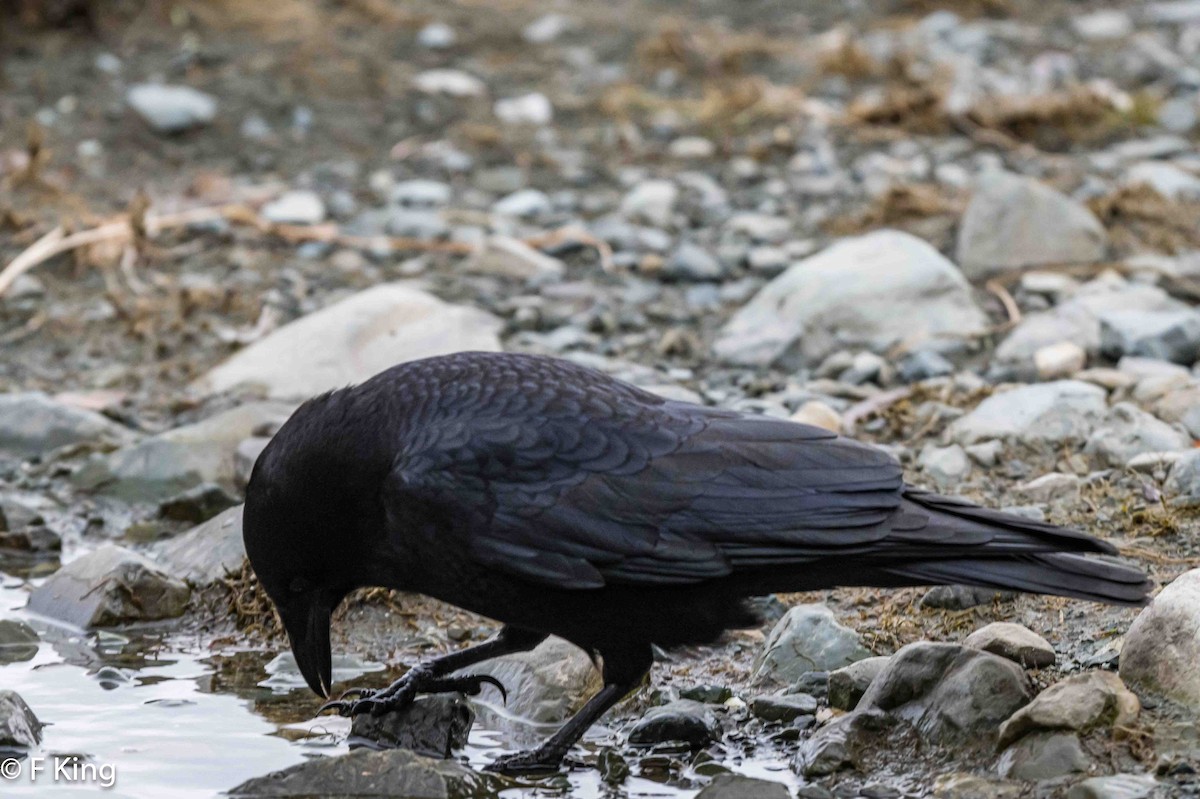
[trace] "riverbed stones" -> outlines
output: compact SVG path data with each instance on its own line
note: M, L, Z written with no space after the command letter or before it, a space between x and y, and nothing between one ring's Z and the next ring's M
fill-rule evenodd
M1182 454L1171 466L1169 474L1164 486L1168 495L1181 498L1193 503L1200 503L1200 450L1193 450Z
M562 722L578 711L588 699L603 687L602 677L589 657L579 648L557 637L551 637L529 652L512 654L490 660L469 669L470 673L490 675L502 683L508 692L508 701L503 705L506 713L531 722L551 724ZM501 697L496 688L484 685L479 698L501 704Z
M947 489L955 486L968 476L971 470L971 463L964 449L956 443L945 447L929 445L922 450L918 458L918 463L927 477L940 489Z
M841 710L850 710L854 709L873 681L889 662L890 658L885 656L878 656L863 659L829 673L827 693L829 707Z
M1017 663L1025 668L1045 668L1054 664L1056 657L1053 647L1042 637L1022 625L1008 622L995 622L984 626L963 640L964 645L992 653Z
M785 784L733 774L719 774L703 789L696 795L695 799L790 799L791 794Z
M352 736L367 739L383 747L408 749L422 755L444 759L451 757L453 752L464 747L476 715L469 702L458 694L439 694L419 697L405 708L378 716L363 714L354 717L351 729Z
M1063 380L1023 386L992 394L966 415L952 422L949 428L949 437L963 446L991 439L1016 441L1028 445L1053 445L1084 442L1107 412L1106 391L1099 386L1075 380Z
M243 540L242 521L243 506L239 505L223 512L209 520L176 537L157 545L154 552L154 558L177 577L198 586L209 585L229 575L239 572L243 566L246 556Z
M28 625L20 621L9 619L0 619L0 665L11 663L28 661L36 655L40 643L40 639L36 631Z
M0 689L0 749L8 748L23 749L36 747L41 741L41 731L43 726L34 713L19 694L12 690Z
M544 254L515 238L504 236L492 236L487 239L482 246L464 265L469 271L514 279L540 282L562 278L564 270L563 262Z
M1005 746L1032 732L1062 730L1083 733L1096 729L1131 725L1137 718L1140 708L1140 702L1115 673L1104 671L1090 671L1068 677L1044 690L1028 704L1018 710L999 728L999 744Z
M888 741L894 740L892 733L896 725L895 718L878 709L868 708L843 715L826 724L800 744L793 762L793 768L805 777L816 777L828 775L848 767L856 767L862 763L866 754L878 746L886 746Z
M1100 459L1105 465L1118 467L1123 466L1136 456L1147 453L1165 452L1191 449L1192 438L1181 430L1160 420L1131 403L1119 403L1111 408L1103 422L1088 439L1084 451Z
M800 717L813 715L817 712L818 702L814 696L803 693L788 693L790 694L767 695L754 698L751 703L751 711L756 717L769 722L790 722Z
M756 682L771 681L782 683L792 683L808 672L834 670L871 656L855 631L839 623L830 609L822 604L804 604L792 608L773 627L753 668L753 678Z
M41 392L0 393L0 453L26 458L40 456L58 448L81 444L117 445L130 443L136 437L133 432L98 413L57 402Z
M1063 732L1037 732L1026 736L1005 750L997 761L997 772L1003 778L1032 781L1052 779L1073 773L1086 771L1090 765L1090 760L1084 751L1077 735Z
M1071 788L1067 794L1067 799L1149 799L1155 792L1159 782L1152 776L1147 774L1117 774L1109 776L1093 777L1082 781Z
M372 287L287 324L224 361L196 382L195 389L208 395L242 387L256 388L272 398L302 399L321 392L360 382L387 368L404 361L467 350L499 351L499 320L480 309L446 303L429 294L398 282Z
M209 124L215 118L217 110L217 99L211 95L188 86L142 83L131 86L126 93L126 102L155 132L163 134L177 134Z
M1120 675L1124 681L1140 691L1168 698L1200 713L1200 670L1196 666L1200 661L1200 569L1193 569L1177 578L1157 595L1151 605L1140 613L1126 635L1120 658Z
M942 334L968 335L987 326L986 317L971 295L970 288L955 266L924 241L901 231L883 230L839 241L822 252L798 262L768 284L724 325L715 343L715 354L724 361L745 366L813 366L835 351L843 349L865 349L880 353L902 339L909 346Z
M1101 353L1115 360L1127 355L1158 359L1191 366L1200 356L1200 315L1192 310L1166 311L1110 310L1100 316L1101 330Z
M932 587L922 598L920 603L922 607L948 610L962 610L999 601L1010 600L1016 596L1015 592L965 585L946 585Z
M186 608L190 593L186 584L164 572L161 568L140 554L112 544L107 544L94 551L73 560L32 591L28 605L29 610L84 628L104 627L133 622L161 620L180 616Z
M992 169L979 178L959 228L956 259L969 280L982 280L1004 272L1043 265L1092 263L1105 257L1107 235L1099 220L1086 207L1038 180Z
M722 728L713 706L691 700L681 699L665 705L649 709L631 728L627 737L628 743L636 745L649 745L670 742L682 742L694 747L700 747L718 739Z
M475 799L488 799L496 796L500 786L494 777L474 772L453 760L431 759L406 749L371 750L363 748L338 757L321 757L308 760L284 770L246 781L229 792L232 797L258 797L274 799L308 799L314 796L334 798L383 799L402 797L409 799L461 799L469 796Z

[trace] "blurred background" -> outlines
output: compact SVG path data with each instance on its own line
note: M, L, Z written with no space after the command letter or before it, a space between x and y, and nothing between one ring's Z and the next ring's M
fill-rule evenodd
M313 707L243 558L239 506L253 460L299 400L409 359L459 349L499 349L566 356L672 397L795 418L888 446L916 483L1107 536L1166 583L1200 564L1195 508L1200 504L1200 148L1200 1L1077 1L557 0L0 0L0 654L0 684L17 689L48 727L36 751L83 752L126 769L114 796L204 796L315 754L345 754L348 725L310 722ZM919 794L948 772L971 768L997 780L995 758L877 763L879 778L811 775L795 752L818 711L796 711L785 730L746 709L764 685L794 685L807 670L771 659L772 623L797 602L825 602L853 629L856 658L924 639L955 641L988 621L1018 621L1045 637L1059 658L1043 682L1086 669L1114 669L1134 611L940 588L891 592L848 590L765 601L769 625L659 666L653 684L589 740L586 758L609 765L529 789L560 795L693 795L725 769L798 787L807 782ZM340 679L385 680L420 657L485 639L492 623L413 597L376 592L354 598L339 625ZM1187 716L1148 703L1135 733L1058 762L1064 774L1157 771L1181 791L1198 750ZM724 742L696 752L603 754L647 708L687 692L723 705ZM526 666L548 693L540 723L559 721L588 685L588 659L553 649ZM497 717L479 721L467 751L474 766L532 734ZM1196 653L1153 651L1125 679L1154 686L1155 674L1194 674ZM1200 703L1200 682L1175 697ZM1011 763L1002 776L1032 780Z

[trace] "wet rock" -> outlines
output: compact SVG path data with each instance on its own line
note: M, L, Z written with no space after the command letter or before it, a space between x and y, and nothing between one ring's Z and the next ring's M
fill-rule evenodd
M1147 413L1131 403L1119 403L1111 408L1102 425L1088 438L1084 451L1097 457L1109 466L1123 466L1136 456L1146 453L1188 450L1192 445L1192 439L1187 434Z
M684 742L694 747L702 746L718 739L720 735L720 725L712 706L689 700L678 700L665 705L651 709L629 730L628 743L638 745L650 745L668 742Z
M1098 386L1078 381L1066 380L1025 386L992 394L969 413L951 423L948 434L955 442L967 445L990 439L1015 440L1028 445L1058 444L1084 441L1107 411L1106 392Z
M242 529L242 506L238 505L225 511L194 528L157 546L154 551L154 558L174 575L194 585L203 586L211 584L222 578L240 571L246 558Z
M351 730L353 736L366 739L384 747L409 749L421 755L445 759L450 757L453 751L464 747L476 716L469 702L460 696L441 694L420 697L403 709L378 716L365 714L354 717Z
M974 586L952 585L932 587L921 599L921 607L950 610L961 610L985 604L990 604L998 600L1010 600L1016 596L1015 592L992 589Z
M1127 689L1115 673L1104 671L1093 671L1070 676L1044 690L1027 705L1014 713L999 729L999 742L1003 747L1032 732L1062 730L1084 733L1095 729L1131 725L1136 720L1141 707L1137 697Z
M42 725L32 711L19 694L12 690L0 689L0 748L34 748L41 742Z
M40 456L60 447L89 443L106 444L122 444L131 442L135 437L133 432L97 413L56 402L41 392L0 394L0 451L20 457Z
M212 518L222 512L239 504L238 499L219 485L211 483L205 483L168 499L159 505L159 515L167 519L195 523L200 523Z
M0 665L31 660L37 653L41 640L35 630L22 622L8 619L0 619Z
M454 761L427 758L406 749L376 751L360 749L343 756L314 758L284 770L246 781L229 792L232 797L269 797L273 799L310 799L315 796L331 799L381 799L399 797L415 799L484 799L497 796L501 786L496 778L474 772Z
M755 661L753 672L755 681L794 682L808 671L830 671L871 656L855 631L838 623L831 610L823 604L807 604L793 607L771 630L762 652Z
M1120 658L1120 676L1128 684L1146 692L1171 699L1200 712L1200 670L1195 667L1200 661L1200 569L1193 569L1180 576L1158 594L1150 605L1139 614L1126 635Z
M681 698L709 704L721 705L733 697L733 692L728 686L708 684L702 684L685 689L679 692Z
M1019 664L1025 668L1045 668L1054 664L1057 657L1052 646L1043 638L1022 625L1008 622L995 622L984 626L967 637L962 643L966 646L993 653Z
M918 458L918 462L924 473L938 488L943 489L955 486L968 476L971 470L971 463L962 447L956 444L944 447L940 447L931 444L923 448Z
M969 280L982 280L1007 271L1050 264L1075 263L1090 263L1103 259L1106 250L1107 236L1101 223L1086 207L1037 180L993 169L981 176L960 225L956 258Z
M277 693L288 693L297 689L305 689L307 685L292 652L288 650L280 653L263 667L268 677L258 683L259 687L266 688ZM363 659L351 654L333 654L331 662L331 685L348 682L364 674L384 671L386 667L381 663Z
M277 402L256 402L242 405L195 423L175 428L104 456L93 456L72 478L77 487L131 502L158 502L207 483L233 487L236 470L234 455L237 444L261 425L290 415L293 405Z
M1026 736L1003 752L997 764L997 772L1001 777L1020 780L1043 780L1057 778L1068 774L1087 771L1090 766L1090 760L1084 752L1077 736L1071 733L1053 732L1038 732Z
M1192 311L1165 311L1115 310L1100 315L1101 353L1114 360L1126 355L1151 358L1190 365L1200 358L1200 315Z
M111 626L129 622L158 620L177 617L184 612L189 598L189 589L183 582L165 573L154 563L134 551L108 544L67 564L30 593L28 610L84 628Z
M1153 795L1158 784L1154 777L1146 774L1118 774L1110 776L1095 777L1084 780L1071 788L1067 795L1067 799L1147 799Z
M889 739L895 726L895 719L880 710L871 708L846 714L825 725L802 743L797 751L793 764L794 770L806 777L814 777L832 774L844 768L858 766L866 752Z
M417 90L426 94L464 98L483 96L486 92L486 85L478 78L461 70L445 69L435 69L422 72L414 77L413 84Z
M602 688L602 678L589 658L581 649L561 639L552 637L529 652L513 654L494 659L469 669L471 673L492 675L507 688L508 700L504 707L506 713L537 723L559 723L570 717L593 695ZM499 704L501 696L495 687L485 686L480 697Z
M502 236L492 236L487 239L484 244L464 265L467 270L478 273L495 275L520 280L546 281L559 279L563 275L564 265L561 261L536 250L518 239Z
M715 344L716 355L728 362L750 366L764 366L779 363L785 366L814 365L837 350L851 348L882 352L901 339L910 345L941 334L961 335L986 328L986 319L958 270L927 243L909 234L892 230L882 230L862 236L844 239L825 250L795 264L769 283L723 327Z
M623 214L633 220L664 228L670 225L680 190L673 182L666 180L647 180L633 187L623 199L621 205L621 210Z
M261 212L264 218L271 222L283 224L306 225L315 225L324 221L326 214L325 204L315 192L307 190L288 191L274 200L264 205Z
M131 86L126 93L126 102L152 129L161 134L175 134L206 125L214 120L217 109L217 101L215 97L190 87L144 83Z
M722 774L714 777L710 784L698 793L694 799L790 799L791 793L784 784L732 774Z
M751 710L755 716L765 721L772 722L790 722L802 716L812 715L816 713L818 704L817 699L810 695L802 693L755 697L751 703Z
M370 288L282 327L224 361L201 378L193 387L208 395L243 386L259 387L272 398L301 398L362 381L391 366L404 361L465 350L499 351L499 320L476 308L446 304L433 296L396 282Z
M997 726L1030 700L1032 693L1028 680L1020 667L1008 660L976 649L951 644L916 642L899 650L872 683L858 704L858 709L878 708L908 722L925 738L936 744L977 746L995 739Z
M866 658L829 673L827 694L829 706L836 709L845 710L854 709L873 681L886 666L891 658L884 656Z

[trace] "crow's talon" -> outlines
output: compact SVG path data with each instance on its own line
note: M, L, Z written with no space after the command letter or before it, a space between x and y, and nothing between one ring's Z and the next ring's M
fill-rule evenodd
M477 696L486 684L496 688L501 694L503 703L507 705L507 692L505 686L497 679L489 675L464 675L460 677L439 679L432 679L421 684L419 690L423 693L436 693L459 692L469 696Z
M360 688L351 688L343 692L338 699L328 701L318 709L317 716L331 710L343 717L351 717L368 712L376 717L405 708L413 702L418 694L459 692L469 695L478 695L484 685L492 685L499 690L505 703L507 703L507 693L504 685L491 675L466 675L458 677L440 678L433 677L426 671L417 668L412 670L383 690Z

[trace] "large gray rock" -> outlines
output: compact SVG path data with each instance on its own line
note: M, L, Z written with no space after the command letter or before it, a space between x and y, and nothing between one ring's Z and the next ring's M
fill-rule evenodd
M243 505L238 505L176 537L160 543L155 549L154 556L170 573L194 585L203 586L211 584L229 575L240 571L246 558L242 529Z
M824 726L801 744L797 751L793 765L795 770L806 777L814 777L827 775L847 767L859 767L870 750L893 741L896 724L896 719L885 712L875 708L865 708L840 716Z
M216 114L218 101L213 96L190 87L144 83L131 86L126 93L126 103L157 133L174 134L211 123Z
M955 267L926 242L904 232L884 230L839 241L824 251L798 262L769 283L724 325L715 344L716 354L725 361L754 367L778 363L785 366L813 365L840 349L866 349L882 352L900 340L910 344L942 334L961 336L985 329L988 319L974 301L969 286Z
M1200 439L1200 384L1191 384L1167 392L1153 403L1152 410L1157 417L1167 422L1180 424L1195 438Z
M1028 704L1018 710L1000 727L999 742L1003 747L1032 732L1062 730L1084 733L1097 729L1133 725L1140 711L1140 703L1136 696L1127 689L1115 673L1103 671L1091 671L1068 677L1044 690Z
M720 737L720 724L712 705L685 699L680 699L665 705L652 708L630 728L628 742L637 745L648 745L678 741L697 747L710 743Z
M790 799L791 793L784 784L732 774L719 774L702 790L696 795L695 799Z
M253 402L220 413L196 423L178 427L106 455L93 457L72 477L78 487L129 501L161 501L205 483L214 483L232 488L236 481L236 449L239 443L262 425L276 422L289 416L294 406L278 402Z
M873 681L887 665L890 659L887 655L863 659L829 673L827 694L830 707L842 710L850 710L854 709Z
M986 652L953 644L918 642L904 647L893 656L859 701L856 712L876 708L911 723L923 737L936 744L977 746L995 740L997 726L1032 699L1032 690L1024 671L1013 662Z
M956 442L967 445L991 439L1013 440L1029 445L1079 443L1086 439L1107 411L1106 392L1098 386L1080 381L1065 380L1024 386L992 394L969 413L954 421L949 427L949 435Z
M311 799L316 796L325 799L456 799L488 799L496 796L501 786L496 778L474 772L454 761L427 758L406 749L375 751L363 748L338 757L317 757L284 770L246 781L229 792L231 797L270 797L274 799Z
M40 391L9 394L0 394L0 452L23 457L39 456L59 447L87 443L99 443L117 445L131 442L136 437L130 430L97 413L56 402Z
M1071 788L1067 795L1067 799L1147 799L1153 795L1158 784L1153 776L1146 774L1118 774L1110 776L1095 777L1084 780Z
M814 671L831 671L871 656L871 652L862 644L860 637L855 631L838 623L831 610L823 604L807 604L793 607L778 621L769 634L762 652L756 659L753 670L754 681L795 682L804 673Z
M1101 314L1101 353L1115 360L1126 355L1140 356L1190 365L1200 358L1200 314L1190 310L1170 311L1114 310Z
M957 245L957 260L970 280L982 280L1007 271L1042 265L1072 263L1090 263L1103 259L1106 250L1107 236L1101 223L1086 207L1037 180L997 170L981 174L960 226Z
M84 628L111 626L128 622L157 620L176 617L185 611L190 592L186 584L162 571L157 565L133 551L107 543L98 550L80 557L64 566L30 594L28 610Z
M384 747L408 749L425 756L447 759L455 751L464 747L476 715L469 702L459 695L440 694L420 697L404 708L378 716L363 714L354 717L351 730L353 736L364 738Z
M223 392L242 385L262 389L268 397L297 399L362 381L387 368L404 361L465 350L499 351L500 320L479 309L448 304L429 294L400 283L377 285L294 321L227 359L196 382L195 389L207 394Z
M1044 668L1054 664L1056 657L1053 647L1043 638L1022 625L1008 622L993 622L972 633L963 641L964 645L993 653L1017 663L1026 668Z
M1003 778L1032 781L1052 779L1073 773L1088 771L1090 760L1084 752L1077 735L1063 732L1036 732L1025 737L1005 750L997 763L997 772Z
M500 657L469 668L470 673L491 675L504 685L508 694L508 700L504 707L506 713L536 723L560 723L578 711L586 701L604 686L601 676L588 656L579 648L559 638L551 637L531 651ZM501 696L493 686L484 686L481 698L499 703Z
M1111 408L1102 425L1096 429L1088 439L1084 451L1097 457L1107 465L1117 467L1123 466L1139 454L1189 450L1192 445L1191 437L1179 429L1160 420L1130 403L1119 403Z
M1180 576L1157 595L1150 606L1141 612L1126 635L1120 658L1120 675L1125 682L1138 689L1173 700L1200 712L1200 625L1200 569L1194 569Z
M0 689L0 748L34 748L41 742L41 730L43 726L19 694L10 690Z

